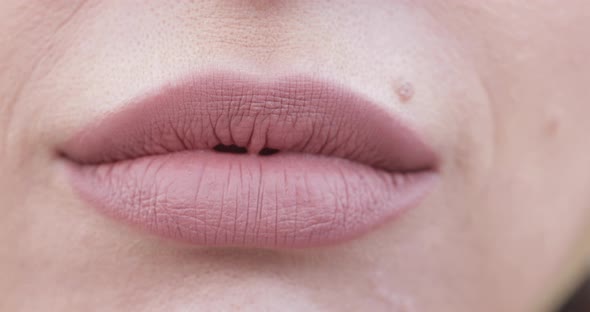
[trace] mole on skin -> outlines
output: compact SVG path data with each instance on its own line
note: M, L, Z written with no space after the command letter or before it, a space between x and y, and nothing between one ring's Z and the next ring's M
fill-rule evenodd
M412 84L408 82L403 82L397 86L396 91L398 97L402 103L405 103L411 100L414 95L414 88Z

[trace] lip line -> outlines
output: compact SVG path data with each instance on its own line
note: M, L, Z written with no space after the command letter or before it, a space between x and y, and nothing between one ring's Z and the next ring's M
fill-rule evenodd
M155 154L148 154L136 157L104 162L88 163L80 162L74 159L70 158L67 154L62 151L58 151L58 157L73 165L81 167L90 167L109 166L147 159L153 159L159 157L168 157L180 154L195 153L231 154L233 153L222 153L203 149L193 150L188 149L186 150L176 151L167 153ZM434 163L430 165L408 170L392 170L375 166L350 159L319 154L299 153L281 153L280 155L270 156L262 156L254 154L238 155L236 153L236 157L259 157L262 159L269 157L279 157L287 155L290 156L318 157L323 158L336 158L352 162L391 174L399 174L408 175L424 173L430 173L434 174L438 173L438 166Z
M176 154L184 154L193 152L198 153L229 154L234 154L232 153L225 153L202 149L189 149L185 150L182 150L164 153L154 154L147 154L136 157L110 161L90 163L82 162L72 158L66 153L61 150L58 151L58 157L77 166L84 167L92 167L113 165L121 163L125 163L145 159L152 159L155 157L163 157L172 156ZM284 152L277 155L267 156L263 156L255 154L235 154L239 157L259 157L262 159L272 157L280 157L285 155L294 156L299 155L309 157L316 157L337 158L353 162L392 174L415 174L429 172L434 173L438 172L438 167L436 163L426 166L408 170L392 170L385 168L378 167L346 158L329 156L329 155L305 153L296 153Z

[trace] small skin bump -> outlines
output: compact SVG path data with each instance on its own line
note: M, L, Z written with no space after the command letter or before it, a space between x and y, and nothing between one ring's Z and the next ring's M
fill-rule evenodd
M560 113L558 112L554 112L545 117L545 121L543 123L542 128L543 136L546 138L551 138L556 137L559 133L561 129L562 125L562 117Z
M550 119L545 122L543 132L545 136L545 137L550 138L555 137L559 131L561 124L560 126L560 121L557 119Z
M562 130L563 126L567 124L565 119L565 115L561 107L557 106L552 106L554 107L549 107L543 110L542 113L540 128L541 136L543 140L549 139L553 139L557 138Z
M415 92L414 87L411 83L407 82L402 82L396 85L396 93L399 99L402 103L406 103L410 101L413 97Z

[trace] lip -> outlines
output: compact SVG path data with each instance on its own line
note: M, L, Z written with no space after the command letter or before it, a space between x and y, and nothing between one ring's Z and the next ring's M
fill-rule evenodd
M81 198L107 215L160 236L204 246L231 246L273 248L302 248L333 244L353 239L417 206L433 187L437 177L437 156L411 128L369 100L343 86L304 76L287 76L270 80L229 73L217 73L197 76L164 86L123 106L121 110L97 120L84 128L60 148L72 186Z

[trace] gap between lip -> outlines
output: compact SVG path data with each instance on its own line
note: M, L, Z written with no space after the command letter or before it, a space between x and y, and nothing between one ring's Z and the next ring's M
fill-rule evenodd
M392 174L400 174L407 175L425 173L438 173L438 167L436 163L431 164L423 167L418 167L414 169L404 169L392 170L375 166L361 162L356 161L351 159L322 154L305 153L297 152L279 152L269 155L265 155L246 153L228 153L215 151L214 149L194 149L192 150L172 151L167 153L149 154L112 161L96 162L86 162L80 161L71 157L65 152L61 150L57 152L58 157L70 163L80 167L96 167L136 161L146 158L172 156L170 155L189 153L216 153L221 155L226 154L233 154L239 157L258 157L262 159L274 157L279 157L287 155L303 155L321 158L333 158L340 159L372 168L379 171L383 171Z

